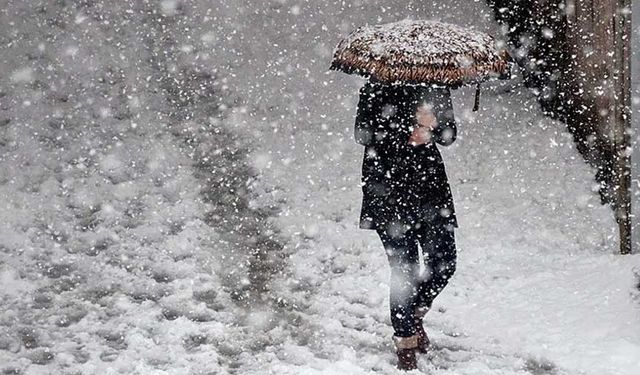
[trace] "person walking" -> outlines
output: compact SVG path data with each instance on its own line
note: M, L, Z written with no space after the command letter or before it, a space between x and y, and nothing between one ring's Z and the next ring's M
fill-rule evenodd
M408 371L417 367L416 352L427 352L429 340L423 326L423 319L435 299L445 287L456 270L456 253L454 229L458 227L452 196L443 161L436 144L448 146L456 140L456 127L449 87L424 84L390 84L370 79L360 90L354 133L356 142L364 146L362 169L362 186L363 196L359 227L377 231L388 258L390 269L390 314L399 369ZM424 272L420 272L419 249L420 245L424 261Z

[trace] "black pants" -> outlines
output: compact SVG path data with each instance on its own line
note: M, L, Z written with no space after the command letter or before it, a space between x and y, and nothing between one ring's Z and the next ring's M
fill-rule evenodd
M396 336L403 337L415 335L414 312L417 307L431 307L433 301L444 288L455 271L456 265L456 249L453 228L442 225L427 225L409 230L399 237L392 236L382 229L377 230L387 254L391 270L390 285L390 317ZM422 249L425 266L425 272L421 275L419 260L418 243Z

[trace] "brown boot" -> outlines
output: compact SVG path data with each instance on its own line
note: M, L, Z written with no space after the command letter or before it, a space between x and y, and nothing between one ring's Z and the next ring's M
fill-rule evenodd
M429 309L426 307L415 308L414 316L414 320L416 332L416 336L418 337L417 350L422 353L427 353L430 345L430 341L425 330L423 326L423 319Z
M396 348L396 352L398 359L397 368L400 370L406 370L404 371L412 370L417 368L417 361L415 352L418 344L418 335L407 337L400 337L394 336L393 338Z

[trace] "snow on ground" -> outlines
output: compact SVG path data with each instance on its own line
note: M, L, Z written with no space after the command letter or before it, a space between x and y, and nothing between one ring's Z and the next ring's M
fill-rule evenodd
M122 3L110 5L94 2L63 2L35 4L14 2L0 12L2 56L0 71L10 73L0 77L0 275L0 371L4 374L190 374L223 373L233 368L244 346L260 345L245 328L246 305L255 302L268 287L269 277L280 266L278 254L282 246L264 211L269 207L248 206L253 173L244 160L248 142L223 129L233 116L219 97L224 91L198 54L203 45L185 46L179 20L165 15L170 4Z
M326 71L333 45L357 24L412 18L435 18L490 31L494 28L482 2L344 2L336 0L311 2L238 0L221 2L165 1L136 3L66 2L27 4L15 1L2 10L2 50L0 86L0 276L0 369L3 373L46 374L396 374L388 314L388 270L381 244L373 232L358 229L362 148L353 141L352 128L360 79ZM458 214L458 271L426 320L435 350L420 360L418 372L434 374L635 374L640 366L640 304L630 296L635 285L631 268L640 263L639 256L616 257L615 223L610 208L600 206L593 185L593 172L583 162L561 124L542 117L532 96L517 82L489 87L483 93L480 112L471 113L472 89L454 93L460 135L454 146L442 148Z

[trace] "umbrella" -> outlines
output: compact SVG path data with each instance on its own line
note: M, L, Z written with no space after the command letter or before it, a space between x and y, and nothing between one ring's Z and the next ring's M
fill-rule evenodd
M503 48L488 34L443 22L419 20L404 20L397 22L375 26L365 25L355 30L339 43L335 50L330 69L358 74L387 83L426 83L458 87L465 84L478 84L488 79L509 77L512 61L507 51ZM476 91L476 101L475 110L478 104L478 91Z

